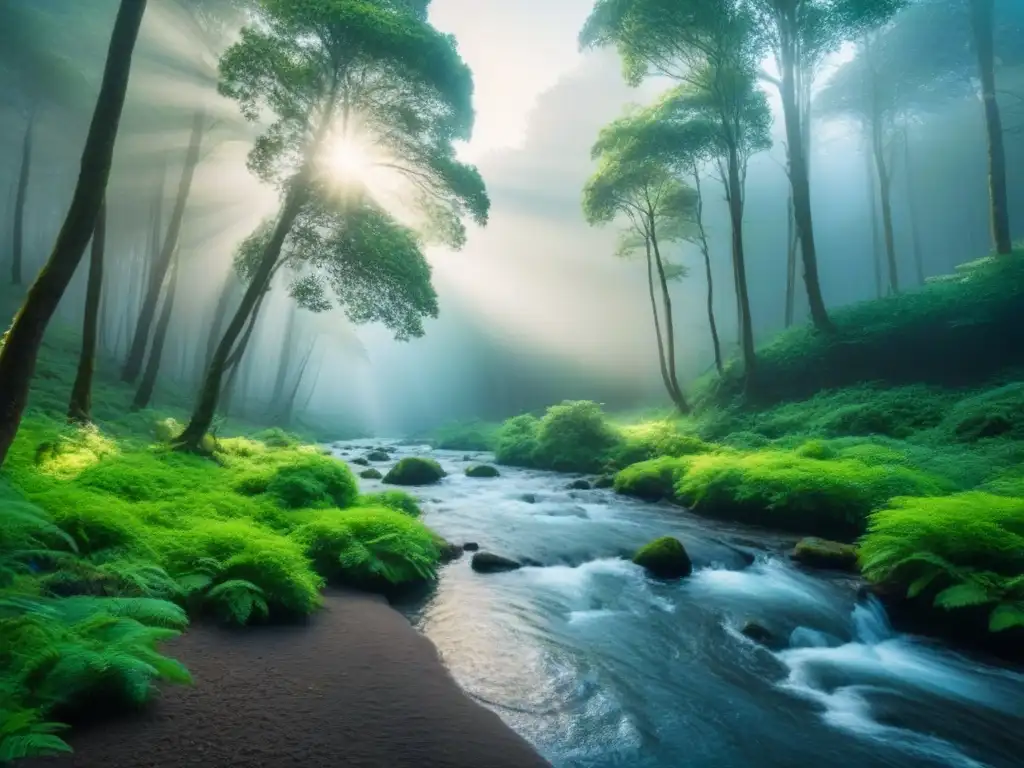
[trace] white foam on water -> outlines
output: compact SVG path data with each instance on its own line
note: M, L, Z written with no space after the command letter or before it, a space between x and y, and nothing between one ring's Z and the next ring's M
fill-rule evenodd
M568 613L568 622L571 624L583 623L605 618L621 615L624 612L611 609L591 609L587 610L573 610Z

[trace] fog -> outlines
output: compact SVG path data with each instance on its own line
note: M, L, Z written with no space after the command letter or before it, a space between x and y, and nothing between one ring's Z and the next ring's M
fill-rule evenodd
M638 89L626 86L614 51L579 52L577 34L591 7L590 0L433 0L431 20L457 36L461 52L476 76L477 132L463 152L482 172L493 204L487 227L471 227L466 247L457 252L435 248L428 252L441 311L422 338L398 343L383 326L354 327L338 309L318 315L296 308L281 284L271 290L241 361L229 407L239 415L266 413L280 384L282 355L289 354L284 386L295 391L296 421L333 429L391 435L419 432L452 420L503 418L565 399L593 399L615 408L668 406L660 381L643 263L615 257L618 226L588 227L581 211L581 190L595 166L589 151L600 129L632 103L649 104L668 84L650 80ZM108 265L100 333L102 357L117 363L127 356L149 269L171 215L196 109L206 109L201 156L182 222L179 283L156 400L172 389L195 390L202 372L218 301L241 290L231 264L236 246L277 207L278 195L246 170L246 156L258 131L215 88L217 54L237 32L237 26L218 31L205 46L175 2L151 2L136 58L108 196ZM991 250L984 118L976 83L970 80L905 113L914 163L911 183L896 144L891 151L894 235L902 287L910 291L917 284L911 199L918 213L918 242L926 276L942 274ZM64 53L79 77L72 99L42 97L43 88L0 71L0 233L3 283L9 282L13 222L26 121L35 101L32 165L25 207L24 281L27 286L48 255L69 201L116 2L95 0L95 30L67 36L79 42ZM855 118L816 110L812 129L811 184L823 293L830 308L878 296L877 237L873 231L864 133ZM785 326L788 179L779 102L772 97L774 147L750 160L744 225L755 336L762 342ZM1005 127L1011 222L1016 238L1024 234L1024 62L1024 13L1014 0L997 0L997 77ZM700 253L689 246L672 251L690 271L673 289L680 377L691 381L713 366ZM710 179L705 186L719 330L729 356L738 349L729 222L721 185ZM61 304L57 323L80 325L88 258ZM826 60L816 87L822 90L860 55L849 44ZM806 298L798 281L796 320L806 320Z

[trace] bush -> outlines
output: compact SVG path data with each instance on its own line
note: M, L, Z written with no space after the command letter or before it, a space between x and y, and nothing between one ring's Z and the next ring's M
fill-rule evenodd
M446 474L439 464L435 460L418 457L407 457L400 460L383 478L383 483L388 484L410 486L427 485L439 482Z
M273 448L292 448L297 447L300 443L299 438L277 427L273 427L254 433L252 438L263 443L268 447Z
M616 467L625 467L635 463L663 456L676 457L712 451L715 447L693 434L681 431L676 423L668 420L660 420L624 426L620 430L623 440L612 454L611 463Z
M512 418L504 422L497 432L495 438L495 456L498 463L511 466L532 467L535 463L535 455L537 451L537 440L539 428L539 419L529 414L523 414Z
M351 472L345 464L332 458L312 455L298 462L279 467L266 485L266 493L276 497L283 507L291 509L311 507L316 508L335 506L341 508L349 506L354 503L358 495L358 485Z
M357 503L359 507L383 507L406 514L411 517L419 517L422 512L415 498L406 492L394 490L389 490L382 492L367 494L360 497Z
M599 405L590 401L567 401L562 404L550 407L538 424L534 462L541 468L564 472L600 472L609 460L613 451L621 445L621 438L608 423Z
M685 470L686 462L673 457L662 457L634 464L617 473L614 480L614 490L618 493L637 497L647 501L657 501L674 498L676 481Z
M990 631L1002 631L1015 626L1024 626L1024 498L1004 497L982 492L967 492L939 498L897 498L871 516L867 534L860 541L859 554L864 575L873 581L898 585L912 598L926 595L937 607L953 610L978 606L990 607L989 625Z
M409 584L433 579L440 554L436 536L420 522L404 514L384 507L354 508L344 512L320 512L309 522L297 528L292 535L312 560L318 572L331 581L375 589Z

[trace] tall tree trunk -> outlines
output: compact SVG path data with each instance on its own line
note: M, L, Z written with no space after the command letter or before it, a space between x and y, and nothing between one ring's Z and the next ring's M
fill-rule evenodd
M223 325L233 293L233 284L234 276L233 272L225 276L224 284L218 298L207 339L205 354L202 365L202 371L207 368L212 358L221 335Z
M706 272L707 294L706 302L710 333L712 341L716 370L720 376L723 372L723 362L720 342L714 310L714 294L709 242L703 220L703 196L700 175L695 166L692 170L694 179L696 198L695 218L701 251L703 258Z
M785 301L785 327L791 327L795 320L796 279L797 271L796 266L799 241L794 215L793 199L791 193L788 198L787 207L787 278Z
M93 232L105 193L131 68L132 57L147 0L122 0L111 37L100 91L83 151L80 173L69 209L49 259L37 276L12 324L0 353L0 465L4 460L16 434L27 400L30 382L34 373L39 347L49 321L75 272Z
M988 162L992 234L996 251L1000 256L1011 253L1012 247L1007 188L1006 159L1003 130L995 83L994 22L994 0L970 0L970 16L978 62L988 141Z
M190 138L173 210L158 258L153 267L130 347L122 373L122 381L133 383L141 371L145 358L150 332L159 300L171 261L177 248L182 224L196 168L199 162L206 117L204 110L200 109L194 113Z
M674 330L674 323L671 299L657 236L654 216L649 214L647 223L656 266L661 288L665 320L665 339L667 364L669 376L675 395L674 401L680 412L685 414L690 410L678 381L676 361Z
M258 300L251 313L245 329L238 343L227 360L225 367L227 378L223 386L221 394L222 412L226 416L232 412L232 405L239 375L244 357L254 333L255 328L258 321L265 297L268 293L264 292Z
M923 252L920 230L919 208L914 183L915 175L911 157L909 125L905 123L903 134L903 154L908 211L911 231L914 264L918 285L924 285L926 280Z
M29 113L23 138L21 160L17 183L14 212L11 275L11 282L15 285L21 285L23 280L24 227L25 211L31 166L35 115L34 106Z
M891 175L886 161L882 121L881 115L875 114L871 118L872 149L878 181L880 202L882 215L882 224L888 275L889 290L890 294L899 294L900 290L895 249L891 195Z
M299 366L295 382L284 404L282 411L282 426L286 428L290 426L298 393L306 370L315 348L315 338L302 360Z
M283 405L284 393L294 345L293 339L298 311L296 306L292 303L289 313L283 336L280 354L278 360L278 367L271 399L271 410L278 411Z
M99 314L103 282L106 223L106 206L104 201L101 205L93 231L82 333L82 339L79 362L67 413L68 420L72 422L87 423L91 421L91 393L95 364L99 319Z
M286 238L308 196L306 176L308 172L304 169L292 180L277 223L265 248L258 266L235 313L213 355L189 424L177 440L183 450L199 451L202 440L212 424L221 388L225 365L235 343L256 303L263 294L273 273Z
M870 146L870 138L866 138L864 153L866 178L867 184L867 198L870 209L871 233L871 251L877 298L882 298L884 294L883 260L881 246L880 225L877 202L875 174L875 167L873 159L873 153ZM869 130L865 124L865 131Z
M676 393L670 377L666 360L664 344L655 291L654 269L650 238L645 235L645 245L649 296L654 324L660 370L663 382L667 392L674 404L676 401Z
M788 153L789 175L792 191L796 227L800 241L803 271L812 322L819 330L830 331L834 329L828 315L821 291L813 227L809 174L802 122L802 112L797 95L796 74L798 63L795 47L797 35L794 22L791 29L785 31L781 47L781 93Z
M143 409L149 406L157 381L175 300L180 268L180 257L176 254L172 261L168 277L168 286L154 332L153 338L143 375L132 403L131 410L135 411Z
M749 381L754 376L756 369L756 356L752 326L752 321L746 272L743 232L743 184L740 171L740 160L737 146L729 146L728 156L727 199L730 214L733 257L737 299L739 309L741 353L744 364L745 374Z

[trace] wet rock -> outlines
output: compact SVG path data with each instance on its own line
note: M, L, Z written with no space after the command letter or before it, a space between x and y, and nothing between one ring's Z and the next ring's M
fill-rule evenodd
M374 450L366 455L366 459L372 462L381 462L388 461L392 458L388 453L382 450Z
M370 462L366 459L361 457L352 460L352 463L357 465L364 466L368 466Z
M521 568L521 563L506 557L487 552L478 552L473 555L471 562L471 566L473 570L481 573L493 573L511 571Z
M750 620L745 623L740 630L740 633L754 642L771 650L779 650L786 646L780 637L762 624L756 621Z
M463 551L469 551L474 552L479 550L479 544L475 542L467 542L463 544Z
M606 489L614 486L614 476L609 474L598 476L598 478L593 482L593 487L597 489Z
M494 478L500 475L499 471L495 467L488 465L474 465L466 468L465 473L468 477L475 478Z
M468 455L463 455L462 460L464 462L468 462L472 461L472 457Z
M577 479L568 484L567 488L570 490L591 490L591 484L587 480L583 479Z
M439 542L440 563L448 563L460 558L463 554L463 547L449 542Z
M536 494L531 493L527 493L520 496L520 500L526 503L532 504L536 503L537 499Z
M692 572L692 563L682 543L674 537L666 536L654 540L637 551L634 555L632 561L643 568L652 576L663 579L674 579L689 576Z
M374 468L369 468L360 472L359 475L361 478L366 479L378 480L382 478L382 475L380 471Z
M792 560L802 565L817 568L854 572L858 571L856 549L853 545L812 537L807 537L799 541L789 555Z
M436 461L420 457L407 457L400 460L395 466L390 469L383 479L383 483L406 486L415 486L428 485L439 482L447 474Z

